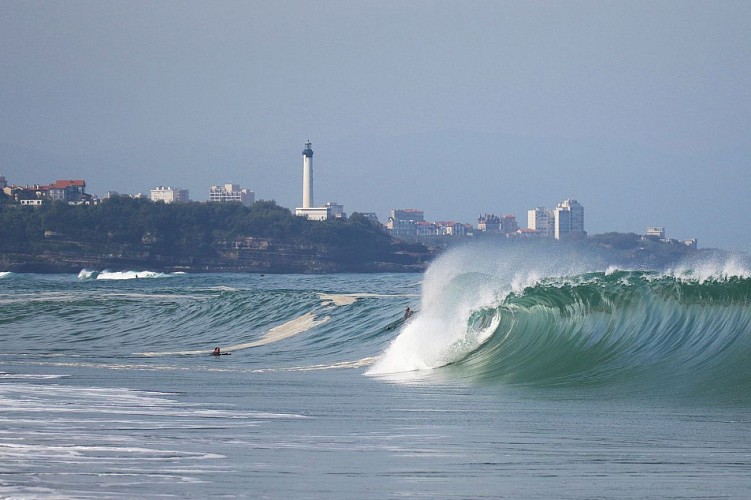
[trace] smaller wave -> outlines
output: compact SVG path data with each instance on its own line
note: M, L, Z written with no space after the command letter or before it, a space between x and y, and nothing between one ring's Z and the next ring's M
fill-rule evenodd
M270 329L260 339L250 342L237 344L229 346L223 347L223 351L236 351L261 346L279 341L307 331L330 320L330 316L325 316L317 319L313 313L308 313L299 317ZM175 351L167 352L143 352L135 354L149 357L164 356L191 355L199 355L210 354L210 350L202 350Z
M69 375L43 374L24 374L0 372L0 380L41 380L56 379L65 378Z
M0 279L8 277L14 273L11 272L0 272Z
M165 278L178 275L184 275L184 272L168 273L163 273L151 271L119 271L115 272L109 271L99 271L83 269L79 273L77 278L81 279L108 280L121 280L142 279Z

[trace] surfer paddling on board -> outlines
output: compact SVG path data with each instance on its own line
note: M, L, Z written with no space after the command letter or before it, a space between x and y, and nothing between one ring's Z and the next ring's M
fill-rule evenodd
M220 347L215 347L214 351L210 354L213 356L230 355L231 353L222 353Z

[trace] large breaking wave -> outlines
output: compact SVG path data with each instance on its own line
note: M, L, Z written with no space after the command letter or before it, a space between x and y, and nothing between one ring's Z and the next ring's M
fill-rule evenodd
M751 387L751 273L738 259L688 264L672 270L654 271L626 271L611 267L603 270L588 269L582 259L517 255L493 258L481 250L463 250L448 253L426 273L420 313L409 321L368 373L381 375L445 367L443 372L465 378L527 384L570 384L633 383L643 385L701 386L709 389Z

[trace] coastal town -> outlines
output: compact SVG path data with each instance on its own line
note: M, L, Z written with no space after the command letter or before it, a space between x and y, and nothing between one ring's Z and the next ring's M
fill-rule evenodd
M577 240L586 239L584 208L577 200L569 198L558 202L554 209L540 206L527 210L526 227L521 227L515 215L487 212L478 216L476 224L453 221L431 221L426 219L423 210L412 208L391 208L387 222L381 223L374 212L358 212L373 222L378 223L392 237L406 241L434 241L446 238L454 239L480 237L496 237L510 239L536 239ZM100 196L87 193L85 179L60 179L50 184L37 184L21 186L11 183L0 173L0 187L5 203L32 207L54 202L62 202L71 205L95 205L114 196L125 196L133 198L145 198L155 202L178 204L191 202L189 191L178 187L156 186L147 193L140 193L123 195L111 190ZM313 155L312 144L308 140L303 148L302 204L294 212L297 216L317 221L348 218L343 205L330 201L320 206L315 206L313 195ZM250 208L256 200L255 192L236 183L209 186L207 203L239 203ZM697 248L697 239L674 240L666 238L665 227L653 226L647 228L642 238L665 242L680 243L691 248Z

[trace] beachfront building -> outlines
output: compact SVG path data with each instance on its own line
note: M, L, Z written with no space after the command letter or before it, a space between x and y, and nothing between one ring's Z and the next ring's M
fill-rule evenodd
M555 216L555 212L547 209L544 207L538 207L528 211L528 228L534 231L539 237L546 238L551 238L554 236Z
M328 218L335 218L346 219L346 214L344 211L344 206L333 201L325 203L325 207L328 211Z
M478 224L477 228L479 232L490 233L499 233L501 228L501 218L494 214L490 213L487 213L478 217Z
M84 180L56 180L54 184L44 185L35 184L30 186L19 186L13 185L9 186L3 177L0 184L2 190L11 200L22 205L33 206L38 206L51 201L57 201L69 204L87 204L96 203L98 200L92 195L85 193L85 188L86 184Z
M43 205L44 201L43 199L21 199L20 201L19 199L19 204L23 206L39 206Z
M559 240L574 238L583 238L587 236L584 230L584 210L583 206L573 199L567 199L558 204L555 210L555 238Z
M415 236L434 236L439 233L437 233L437 228L436 224L428 221L419 221L414 224Z
M150 199L154 202L161 201L165 203L185 203L189 202L189 194L188 190L184 189L159 186L150 191Z
M436 229L436 234L443 236L466 236L467 230L467 225L453 221L443 221L435 223Z
M228 184L211 186L209 194L209 202L238 202L249 207L255 202L255 194L252 190L241 188L240 185L230 183Z
M424 221L424 212L421 210L409 208L410 209L392 209L391 212L390 219L399 220L408 220L417 222L420 221Z
M424 222L424 211L415 209L392 209L391 214L386 224L386 228L391 236L402 239L414 238L418 235L418 223ZM430 230L422 226L419 231L424 232Z
M53 201L62 201L66 203L75 204L82 202L85 197L85 188L86 184L84 180L57 180L54 184L47 186L48 198Z
M500 231L507 236L516 233L519 228L516 219L515 215L511 214L507 214L502 216L500 222Z
M665 228L661 227L651 226L653 227L648 227L646 235L649 238L660 240L664 240L666 238L665 234Z
M3 193L13 201L13 202L26 205L35 203L29 203L30 200L38 200L42 201L42 193L36 189L36 186L32 187L24 187L13 185L3 187Z
M583 206L573 199L568 199L559 203L554 210L550 210L543 207L538 207L528 211L528 228L535 231L541 238L554 238L559 240L573 238L581 238L586 237L586 233L584 229L584 210Z

